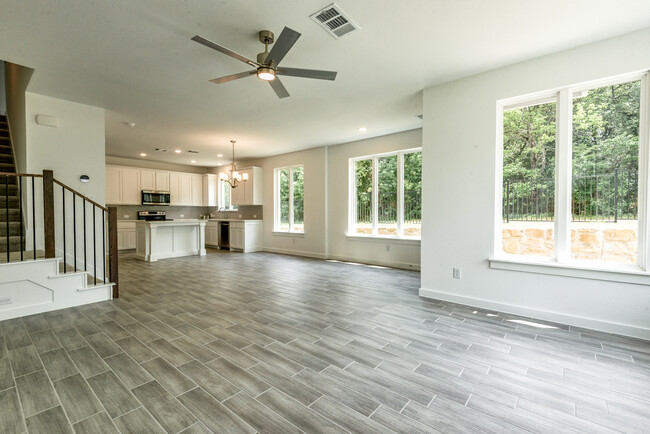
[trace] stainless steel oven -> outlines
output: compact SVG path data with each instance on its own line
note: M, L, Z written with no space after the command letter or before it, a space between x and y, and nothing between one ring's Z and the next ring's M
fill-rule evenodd
M142 190L142 205L170 205L170 193L171 192L167 191Z

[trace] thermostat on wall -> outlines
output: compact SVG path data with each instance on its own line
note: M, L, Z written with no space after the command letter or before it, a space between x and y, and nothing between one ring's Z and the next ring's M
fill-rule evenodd
M38 125L54 127L58 127L58 119L52 116L46 115L42 115L38 114L40 115L36 115L36 122Z

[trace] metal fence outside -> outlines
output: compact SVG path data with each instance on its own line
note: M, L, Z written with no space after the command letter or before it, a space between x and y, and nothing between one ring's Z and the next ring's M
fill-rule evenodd
M634 220L638 218L638 171L615 171L610 173L579 176L574 176L572 182L572 221L589 222L616 222L620 220ZM550 178L541 178L532 180L504 180L503 191L502 214L504 222L515 221L553 221L555 209L555 180Z
M378 223L397 223L397 192L393 191L391 192L379 192L377 208L378 212ZM413 190L404 192L404 223L409 224L417 224L421 223L421 191ZM372 193L368 192L364 193L357 193L357 223L372 223Z

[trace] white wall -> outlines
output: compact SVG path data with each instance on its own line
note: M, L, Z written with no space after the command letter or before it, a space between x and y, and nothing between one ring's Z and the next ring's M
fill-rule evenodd
M201 174L212 173L212 169L207 167L176 164L154 161L143 157L142 159L135 159L122 157L110 156L107 155L105 160L106 164L152 169L170 171Z
M10 127L17 173L26 173L26 117L26 100L25 92L34 70L26 67L8 62L4 62L5 81L6 91L7 113Z
M328 189L329 207L328 211L329 257L334 259L355 261L411 269L420 269L420 242L411 240L407 241L379 239L361 239L357 237L347 237L348 223L349 158L418 147L422 146L422 129L403 132L329 147L328 180ZM423 196L427 191L427 185L423 181ZM424 219L432 217L423 214Z
M105 113L104 109L32 93L26 92L25 96L26 108L26 172L31 173L41 173L46 169L53 170L55 178L75 190L100 204L105 204ZM55 230L57 257L62 257L63 244L62 239L61 187L55 184ZM42 201L40 191L41 184L40 179L37 183L36 220L37 248L42 248ZM88 204L86 217L88 244L87 256L88 260L87 268L91 271L93 258L92 241L92 207ZM103 275L101 244L101 213L97 211L95 217L98 241L96 247L98 272ZM83 215L80 201L77 201L77 235L78 257L82 257L81 250L83 243ZM67 224L66 231L67 260L69 264L73 264L73 237L72 224ZM35 123L38 114L53 116L59 122L57 127L42 126ZM72 195L66 194L66 211L68 223L72 212ZM27 228L27 246L30 250L32 241L31 228ZM82 174L90 176L90 183L81 183L79 179ZM83 262L78 261L78 266L83 267Z
M423 204L422 279L420 295L625 334L650 338L650 291L648 286L490 269L488 261L494 250L496 135L496 101L502 99L650 68L650 29L525 62L427 89L424 94L423 169L424 200ZM462 267L462 279L452 279L452 267Z

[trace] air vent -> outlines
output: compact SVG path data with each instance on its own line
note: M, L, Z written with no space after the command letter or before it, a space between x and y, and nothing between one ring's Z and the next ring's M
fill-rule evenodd
M187 152L190 153L197 154L200 152L193 150L188 150Z
M360 29L341 9L337 4L333 3L323 9L311 15L310 18L318 24L332 36L337 39L355 30Z

